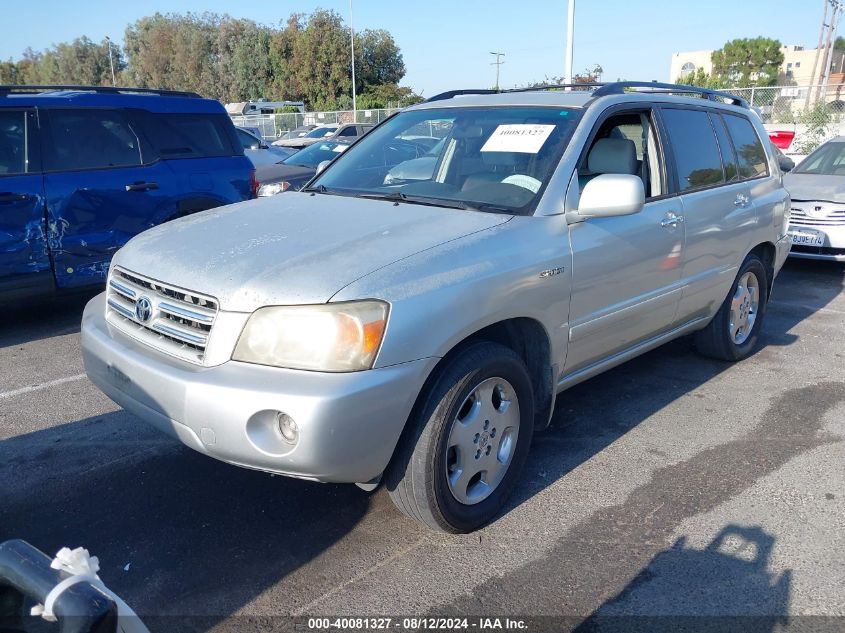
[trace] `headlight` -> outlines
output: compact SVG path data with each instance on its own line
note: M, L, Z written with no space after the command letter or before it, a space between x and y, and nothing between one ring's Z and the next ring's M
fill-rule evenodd
M260 308L250 316L235 348L233 360L288 368L332 372L346 372L370 369L373 365L385 331L389 305L376 299L344 303L301 306L279 306Z
M260 186L257 193L258 197L267 197L281 193L289 189L291 185L286 181L281 181L283 182L265 184Z

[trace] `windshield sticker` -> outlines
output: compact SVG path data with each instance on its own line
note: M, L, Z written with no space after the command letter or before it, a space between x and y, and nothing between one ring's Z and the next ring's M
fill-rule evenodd
M554 129L556 125L540 124L504 124L498 126L481 148L480 152L511 152L537 154L544 143Z

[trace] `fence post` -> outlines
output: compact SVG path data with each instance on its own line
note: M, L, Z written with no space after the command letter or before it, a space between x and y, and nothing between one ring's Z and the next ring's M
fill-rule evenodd
M754 99L755 91L755 87L752 87L751 89L750 102L750 106L753 107L754 105Z

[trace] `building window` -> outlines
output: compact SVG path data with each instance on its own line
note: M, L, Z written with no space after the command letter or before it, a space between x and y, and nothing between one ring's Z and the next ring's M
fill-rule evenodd
M685 62L681 68L681 76L685 76L690 74L695 71L695 65L691 62Z
M795 68L800 68L800 62L795 62Z

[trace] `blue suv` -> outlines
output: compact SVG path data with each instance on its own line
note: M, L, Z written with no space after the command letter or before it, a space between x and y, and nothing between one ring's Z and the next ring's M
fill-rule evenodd
M257 185L252 164L245 156L234 127L221 104L192 93L158 90L80 87L0 86L0 299L104 283L112 254L133 236L153 226L184 215L255 197Z

